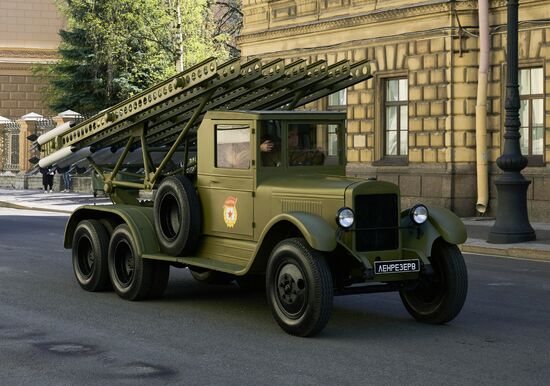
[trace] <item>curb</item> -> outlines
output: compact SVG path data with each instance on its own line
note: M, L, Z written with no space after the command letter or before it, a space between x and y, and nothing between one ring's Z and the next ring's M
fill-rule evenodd
M468 239L466 243L459 246L460 250L465 253L483 254L508 257L550 262L550 250L548 245L539 243L532 243L520 245L516 244L488 244L485 240L477 239Z
M8 202L0 201L0 207L2 207L14 209L31 210L36 211L41 211L58 213L69 214L73 213L73 211L59 209L55 209L38 207L27 206L15 204Z

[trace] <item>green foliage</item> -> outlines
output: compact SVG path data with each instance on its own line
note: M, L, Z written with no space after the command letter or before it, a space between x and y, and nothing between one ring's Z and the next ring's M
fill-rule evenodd
M58 112L69 109L85 114L98 111L113 105L133 95L174 74L177 68L176 64L181 56L184 69L204 59L214 55L222 59L228 58L227 37L223 34L216 35L216 25L213 21L212 4L207 0L57 0L60 9L67 19L67 29L59 31L62 41L59 50L61 60L54 65L41 67L38 72L46 76L49 82L45 95L47 103L51 109ZM178 18L178 6L181 11Z

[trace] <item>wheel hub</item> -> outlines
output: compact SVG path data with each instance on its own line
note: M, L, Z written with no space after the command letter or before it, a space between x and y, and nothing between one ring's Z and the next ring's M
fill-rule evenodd
M92 270L94 265L95 259L94 254L92 250L89 250L87 257L87 263L90 270Z
M305 288L305 282L303 274L297 266L289 263L283 266L280 270L277 279L277 296L280 304L284 312L291 316L297 315L304 309L307 299L307 294Z
M131 257L127 259L126 262L125 267L126 265L126 272L130 273L131 272L132 272L134 268L134 265L133 258Z
M93 272L94 264L95 259L94 252L91 240L87 237L81 237L78 241L78 269L81 275L86 279L90 278Z
M135 260L132 252L129 246L125 241L119 242L115 251L115 258L114 264L117 278L121 285L125 287L129 285L133 278L133 274L135 266Z
M161 226L164 236L171 240L175 238L179 234L181 226L180 210L178 202L175 196L171 194L167 194L163 199L160 205L160 214Z

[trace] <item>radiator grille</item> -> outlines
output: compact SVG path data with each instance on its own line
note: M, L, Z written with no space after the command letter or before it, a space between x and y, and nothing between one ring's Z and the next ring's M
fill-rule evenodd
M397 249L399 245L398 212L398 197L394 194L381 194L379 195L360 195L355 197L356 230L356 250L360 252L366 251L389 250Z

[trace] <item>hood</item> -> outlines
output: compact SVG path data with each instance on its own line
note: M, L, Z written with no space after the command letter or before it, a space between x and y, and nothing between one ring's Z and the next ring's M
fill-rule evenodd
M315 174L316 175L309 174L297 175L293 174L282 177L274 177L267 180L262 183L262 187L269 189L275 194L279 193L303 195L308 193L312 193L316 195L327 196L342 196L346 189L355 184L359 183L363 180L339 176L331 176Z

